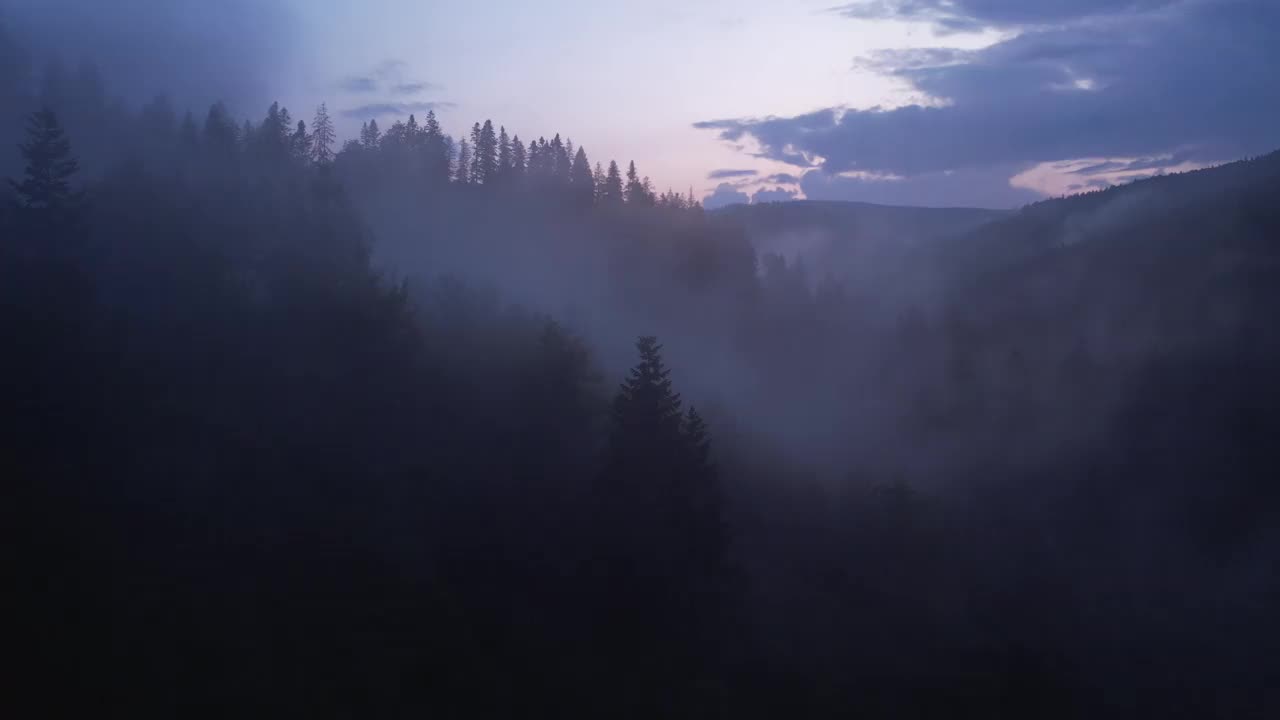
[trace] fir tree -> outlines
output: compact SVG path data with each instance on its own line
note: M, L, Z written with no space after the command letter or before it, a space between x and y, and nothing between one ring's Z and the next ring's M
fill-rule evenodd
M511 141L504 126L501 126L498 137L497 174L497 178L500 180L508 179L511 175L512 153Z
M606 183L607 177L601 164L598 161L595 165L593 173L593 181L595 192L595 199L597 203L601 201Z
M601 193L601 204L608 206L615 207L623 204L625 198L620 171L616 162L611 160Z
M636 464L647 465L652 461L662 459L651 455L654 451L671 452L679 445L682 421L680 396L674 391L669 370L665 366L661 354L662 347L656 337L646 336L639 339L636 346L641 360L631 371L626 381L622 384L613 404L614 431L612 441L613 460L626 465Z
M641 205L646 205L647 194L643 183L640 178L634 161L631 161L626 175L627 179L625 190L625 199L628 204Z
M581 205L589 206L594 203L596 191L593 173L584 149L580 147L575 154L570 177L570 183L574 196Z
M25 163L24 177L21 182L9 181L17 195L21 207L26 210L48 215L73 213L79 203L80 194L72 190L71 180L79 170L78 161L71 155L71 146L54 112L46 108L32 114L28 121L27 138L19 147Z
M409 120L404 127L404 134L403 141L406 147L411 150L415 150L419 147L421 130L414 114L410 114Z
M472 180L478 183L489 185L495 182L498 169L498 142L491 120L486 120L479 130L474 132L475 139L473 151L475 159L473 164L475 169Z
M613 425L605 471L606 490L615 494L614 508L624 516L612 520L624 524L636 523L626 533L631 539L640 538L645 551L657 556L669 571L682 564L691 572L706 573L719 564L721 541L718 488L710 458L710 441L706 424L694 408L682 415L680 395L675 391L656 337L641 337L636 344L641 359L618 390L612 409Z
M328 113L326 103L321 103L316 110L313 120L311 140L311 152L313 160L320 165L330 164L334 157L334 152L333 148L336 141L336 134L333 123Z
M300 163L305 163L309 161L311 157L311 139L304 121L299 120L297 124L296 129L290 139L290 154L293 159Z
M548 147L550 152L549 161L551 177L557 185L568 185L571 181L572 161L558 133L556 134Z
M467 184L471 182L472 160L472 152L468 141L464 139L459 142L459 147L455 172L455 180L460 184Z
M236 153L238 141L237 127L224 105L219 101L211 106L206 116L203 132L203 145L210 158L219 163L225 163ZM271 116L278 119L276 111L276 106L272 105Z
M524 178L527 167L527 154L524 147L517 134L512 138L511 157L511 163L510 170L513 181L518 182Z
M481 143L481 136L482 128L479 122L474 123L470 133L469 157L469 165L468 170L470 183L479 183L482 179L482 174L481 162L478 150Z
M433 182L443 183L448 181L450 174L451 147L449 141L444 134L433 110L429 110L424 122L422 132L422 145L426 158L425 162L428 179Z
M367 125L362 129L361 136L361 143L363 147L369 150L377 149L381 141L381 134L376 119L371 119Z

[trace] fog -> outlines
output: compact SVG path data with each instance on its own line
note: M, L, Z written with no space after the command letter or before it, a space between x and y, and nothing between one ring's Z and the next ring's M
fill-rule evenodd
M645 158L604 158L570 140L579 127L535 139L493 117L451 136L430 108L390 121L368 117L358 138L336 135L337 108L281 106L304 40L277 3L10 1L0 9L0 204L0 310L6 426L4 453L20 695L56 717L92 709L113 714L330 716L915 717L1264 717L1276 711L1278 468L1280 309L1280 155L1272 154L1007 210L821 201L758 202L713 209L645 178Z

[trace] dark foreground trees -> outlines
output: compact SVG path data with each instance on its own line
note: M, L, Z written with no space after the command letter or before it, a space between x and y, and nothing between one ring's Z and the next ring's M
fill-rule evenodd
M585 155L565 141L504 139L481 125L467 162L455 167L436 121L373 124L331 163L317 162L324 120L311 124L310 151L283 107L241 124L220 105L180 121L158 102L143 118L110 120L123 157L84 174L69 173L83 118L37 116L0 216L0 304L4 560L12 588L5 647L16 659L10 702L34 701L44 714L350 717L1115 717L1275 715L1277 507L1278 340L1276 163L1248 165L1257 182L1209 198L1190 194L1106 237L1039 256L959 277L942 307L902 313L830 278L814 286L796 262L758 259L741 234L666 194L657 204L639 172L592 172L593 205L585 204ZM954 253L1007 237L1015 260L1078 206L1052 206L1024 212ZM371 229L399 226L401 249L427 256L408 279L374 268ZM483 286L516 287L564 311L563 326ZM625 337L654 327L670 346L642 337L636 364L615 389L602 382L632 362ZM461 256L470 281L437 275ZM816 437L848 444L831 458Z

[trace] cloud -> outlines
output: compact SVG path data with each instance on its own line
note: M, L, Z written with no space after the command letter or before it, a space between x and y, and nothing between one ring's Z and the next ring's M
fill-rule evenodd
M350 94L365 94L376 93L384 89L392 95L413 95L432 90L439 89L437 85L426 81L406 79L408 64L402 60L392 58L382 61L367 72L350 75L338 83L339 89Z
M713 193L708 195L704 198L702 203L704 208L709 209L715 209L736 204L748 204L751 198L746 194L736 189L731 185L727 183L721 183Z
M765 177L763 182L774 184L797 184L801 181L798 176L788 173L777 173Z
M990 28L1024 27L1067 22L1094 16L1155 10L1177 4L1180 0L859 0L837 7L834 11L848 18L870 20L904 20L928 22L944 32L969 32Z
M411 95L416 94L437 88L437 86L431 83L418 81L420 82L408 82L396 84L391 89L391 93L399 95Z
M749 169L718 169L708 173L708 179L724 179L753 177L758 175L758 171Z
M772 202L784 202L794 200L798 194L798 191L789 190L779 187L772 188L774 189L762 188L756 191L751 197L752 204L756 204Z
M1010 184L1010 176L1016 173L1018 169L1005 166L991 169L932 173L909 178L894 179L860 174L830 174L820 170L807 171L800 180L800 186L806 198L813 200L854 201L888 205L910 205L930 207L979 207L1000 209L1017 207L1042 198L1042 193L1027 187L1015 187Z
M389 102L371 103L347 109L341 110L341 115L348 118L365 119L395 115L399 116L436 110L446 110L457 106L453 103L441 101L431 102L409 102L405 103Z
M715 130L724 141L741 145L750 139L760 155L801 168L821 168L829 179L851 171L899 177L934 194L951 186L957 200L968 200L972 193L945 180L945 172L989 176L997 168L1015 175L1042 164L1084 158L1126 162L1145 157L1172 164L1203 163L1262 153L1280 145L1280 83L1275 82L1273 69L1280 66L1280 4L1270 0L1136 0L1129 2L1094 0L1033 3L1010 0L889 0L840 8L850 17L952 18L951 25L1018 27L1016 33L984 49L971 52L944 48L877 53L865 62L881 73L900 80L928 101L895 108L852 109L834 106L796 117L738 118L697 123L694 127ZM1007 186L996 201L1000 205L1010 197ZM848 183L834 180L822 186L845 187Z
M339 88L345 92L356 94L377 92L379 87L378 82L375 78L364 76L353 76L343 79L339 84Z
M892 74L906 70L944 67L972 61L979 52L974 50L942 47L927 48L884 49L872 50L868 55L855 59L854 68L877 73Z

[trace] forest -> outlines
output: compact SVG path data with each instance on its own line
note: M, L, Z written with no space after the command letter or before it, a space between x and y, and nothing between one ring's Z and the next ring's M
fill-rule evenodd
M200 717L1275 717L1280 711L1280 375L1280 153L995 213L945 214L793 202L705 211L691 191L661 190L632 163L594 158L566 137L527 139L488 119L454 139L432 111L340 141L325 105L297 117L277 103L246 119L217 102L188 111L163 95L134 108L92 64L28 63L17 36L0 37L0 278L0 315L7 584L8 714ZM827 243L820 257L787 251L800 235Z

